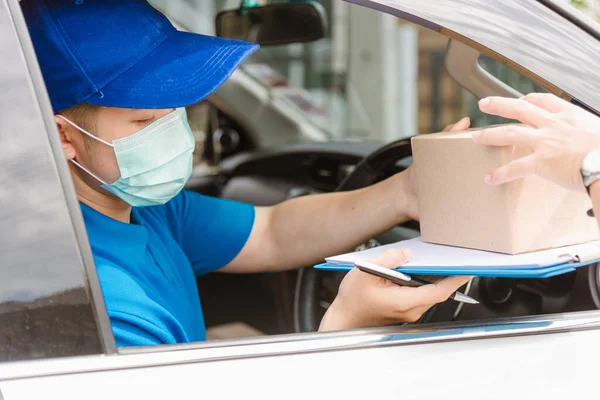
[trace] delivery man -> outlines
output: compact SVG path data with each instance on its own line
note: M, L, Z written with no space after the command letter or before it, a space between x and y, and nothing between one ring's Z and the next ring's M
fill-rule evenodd
M194 277L218 270L233 273L283 270L310 265L330 255L349 250L358 243L418 215L415 192L409 171L366 189L294 199L273 207L259 207L205 196L182 190L191 173L194 142L184 107L197 103L218 89L245 58L257 49L257 45L177 31L168 19L143 0L26 0L21 3L55 114L55 120L80 203L112 329L118 346L170 344L205 340L205 326ZM321 323L321 330L346 329L417 320L430 306L443 301L469 279L455 276L417 288L400 287L354 269L345 277L337 297ZM408 261L410 253L395 250L372 261L391 269ZM461 130L468 126L467 119L456 126Z

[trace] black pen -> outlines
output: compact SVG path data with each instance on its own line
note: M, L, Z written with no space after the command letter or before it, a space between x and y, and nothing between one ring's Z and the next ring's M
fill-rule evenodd
M360 260L355 263L355 266L360 270L366 273L386 279L398 285L403 286L418 287L432 283L417 278L413 278L401 272L392 269L388 269L367 261ZM479 302L471 297L459 292L455 292L449 297L452 299L459 302L471 304L478 304Z

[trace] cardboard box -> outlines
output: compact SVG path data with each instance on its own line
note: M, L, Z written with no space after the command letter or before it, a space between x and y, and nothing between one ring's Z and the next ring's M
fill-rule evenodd
M491 186L484 183L484 177L493 170L525 154L518 154L514 147L488 147L473 143L471 137L473 130L457 133L440 133L423 135L412 138L413 157L417 181L422 239L426 242L512 254L516 254L569 245L600 239L600 232L595 218L589 217L586 213L591 207L591 201L585 192L575 193L536 176L531 176L498 186Z

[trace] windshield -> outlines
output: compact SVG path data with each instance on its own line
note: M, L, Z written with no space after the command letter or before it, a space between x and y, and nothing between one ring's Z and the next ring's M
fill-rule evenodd
M383 13L337 0L320 0L327 17L326 37L311 43L279 46L263 46L241 65L241 69L255 80L269 89L271 97L292 106L304 123L313 125L333 140L340 139L389 141L422 133L436 132L468 115L474 127L505 121L479 113L477 99L457 84L445 70L444 59L448 38L438 33ZM193 32L214 35L214 17L221 10L239 8L240 0L152 0L152 2L182 28ZM483 67L498 78L523 93L544 90L526 78L502 64L483 56L479 59ZM571 2L589 15L595 16L598 9L595 1L576 0Z
M262 47L250 57L241 67L244 72L277 93L277 97L291 105L305 118L306 122L316 126L331 138L350 137L367 137L374 128L361 99L348 76L348 48L349 42L348 31L343 25L343 14L347 14L348 4L338 1L325 0L320 2L324 7L327 17L328 27L326 37L312 43ZM152 0L154 4L172 18L175 22L185 29L193 32L214 35L214 17L219 11L239 7L240 1L215 0L211 1L201 0Z

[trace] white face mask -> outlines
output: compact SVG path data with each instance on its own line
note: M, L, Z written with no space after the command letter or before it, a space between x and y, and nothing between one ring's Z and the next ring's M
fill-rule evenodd
M180 192L191 175L193 164L193 153L195 145L195 140L187 119L185 108L179 108L136 133L125 138L116 140L111 143L96 137L62 116L58 116L91 138L114 148L115 153L120 172L120 179L110 184L105 182L76 161L70 160L77 166L102 183L102 187L132 206L138 207L164 204Z

